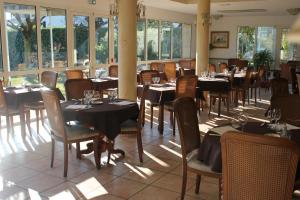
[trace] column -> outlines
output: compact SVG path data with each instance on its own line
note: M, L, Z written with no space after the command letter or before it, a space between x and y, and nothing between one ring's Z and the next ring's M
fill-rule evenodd
M209 62L209 27L210 7L210 0L198 0L197 3L197 24L196 45L196 74L200 76L201 72L207 70Z
M137 0L119 0L119 32L118 53L119 57L118 68L118 74L119 80L118 84L119 92L119 98L129 99L135 101L137 95L136 82L137 84L136 67L137 63L136 56L137 37L136 26L137 17L136 16L136 12Z

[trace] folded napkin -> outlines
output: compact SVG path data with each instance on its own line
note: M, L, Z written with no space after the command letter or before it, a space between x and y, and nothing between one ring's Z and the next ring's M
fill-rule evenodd
M135 104L135 102L127 101L119 101L115 102L111 102L110 104L123 106L128 105Z
M222 127L218 127L210 129L210 131L211 131L220 135L221 135L226 132L229 131L233 131L240 132L240 131L230 126L220 126Z
M88 105L69 105L65 108L68 109L75 110L79 110L88 108Z

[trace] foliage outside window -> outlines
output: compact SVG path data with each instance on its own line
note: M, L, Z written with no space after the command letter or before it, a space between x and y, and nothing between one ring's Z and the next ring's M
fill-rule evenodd
M157 20L148 20L147 27L147 54L148 60L158 60L159 58L159 46L158 48L159 40L159 21Z
M43 8L42 6L40 10L41 16L40 22L41 24L41 33L42 55L42 59L43 67L48 68L54 68L54 67L58 68L67 67L67 44L66 21L66 11L61 9Z
M161 55L161 59L170 59L171 57L171 32L172 24L169 22L165 22L164 20L161 24Z
M273 27L257 27L257 40L256 51L259 52L265 50L269 50L274 59L275 57L275 49L276 33L276 29Z
M146 60L145 59L145 35L146 23L145 19L139 19L137 22L137 60L142 61Z
M287 41L287 35L289 30L287 29L282 29L281 38L280 56L280 60L285 62L286 61L290 60L294 60L294 56L296 48L296 44L293 44Z
M192 26L189 24L182 24L182 46L183 44L182 49L182 57L185 58L190 58L191 56L191 48L192 32Z
M3 57L2 52L2 43L1 39L0 40L0 71L3 71L3 64L2 55ZM1 31L0 32L0 38L1 38Z
M255 49L255 27L243 26L242 26L238 28L238 58L248 60L252 60L253 58L254 53Z
M96 39L96 64L104 64L108 63L109 55L109 19L107 18L103 18L97 17L95 20Z
M119 37L118 29L119 31L118 24L118 17L114 17L114 62L117 63L118 61L118 35Z
M89 17L87 16L74 16L73 19L74 39L74 65L77 66L84 66L88 67L90 63L89 48Z
M37 68L37 51L36 28L36 14L35 7L33 6L14 4L5 3L4 6L5 14L5 18L7 38L8 53L9 69L11 71L20 71Z
M13 86L20 86L28 84L30 85L31 84L35 84L39 83L38 75L33 75L32 73L32 75L16 76L12 76L10 79L10 85Z
M173 23L173 36L172 34L173 42L172 40L173 44L173 59L180 58L182 57L182 24L178 23Z

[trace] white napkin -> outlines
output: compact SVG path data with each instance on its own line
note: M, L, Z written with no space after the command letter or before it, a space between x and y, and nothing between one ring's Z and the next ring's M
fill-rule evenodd
M229 131L236 131L240 132L240 131L230 126L220 126L222 127L218 127L210 129L210 131L212 131L221 135L226 132Z
M110 104L118 105L122 106L134 104L136 102L126 101L120 101L116 102L111 102Z
M87 105L69 105L65 108L67 109L71 109L75 110L86 109L87 107Z

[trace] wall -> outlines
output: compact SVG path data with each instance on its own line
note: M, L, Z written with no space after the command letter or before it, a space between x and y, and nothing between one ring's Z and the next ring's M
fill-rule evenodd
M288 28L292 25L296 18L295 16L235 16L231 17L224 17L218 20L213 20L210 31L229 31L229 48L225 49L212 49L210 52L210 58L235 58L237 55L236 47L237 49L237 34L238 26L274 26L278 28L278 29L283 28ZM280 36L280 32L277 32L277 36ZM280 41L280 37L276 39Z

